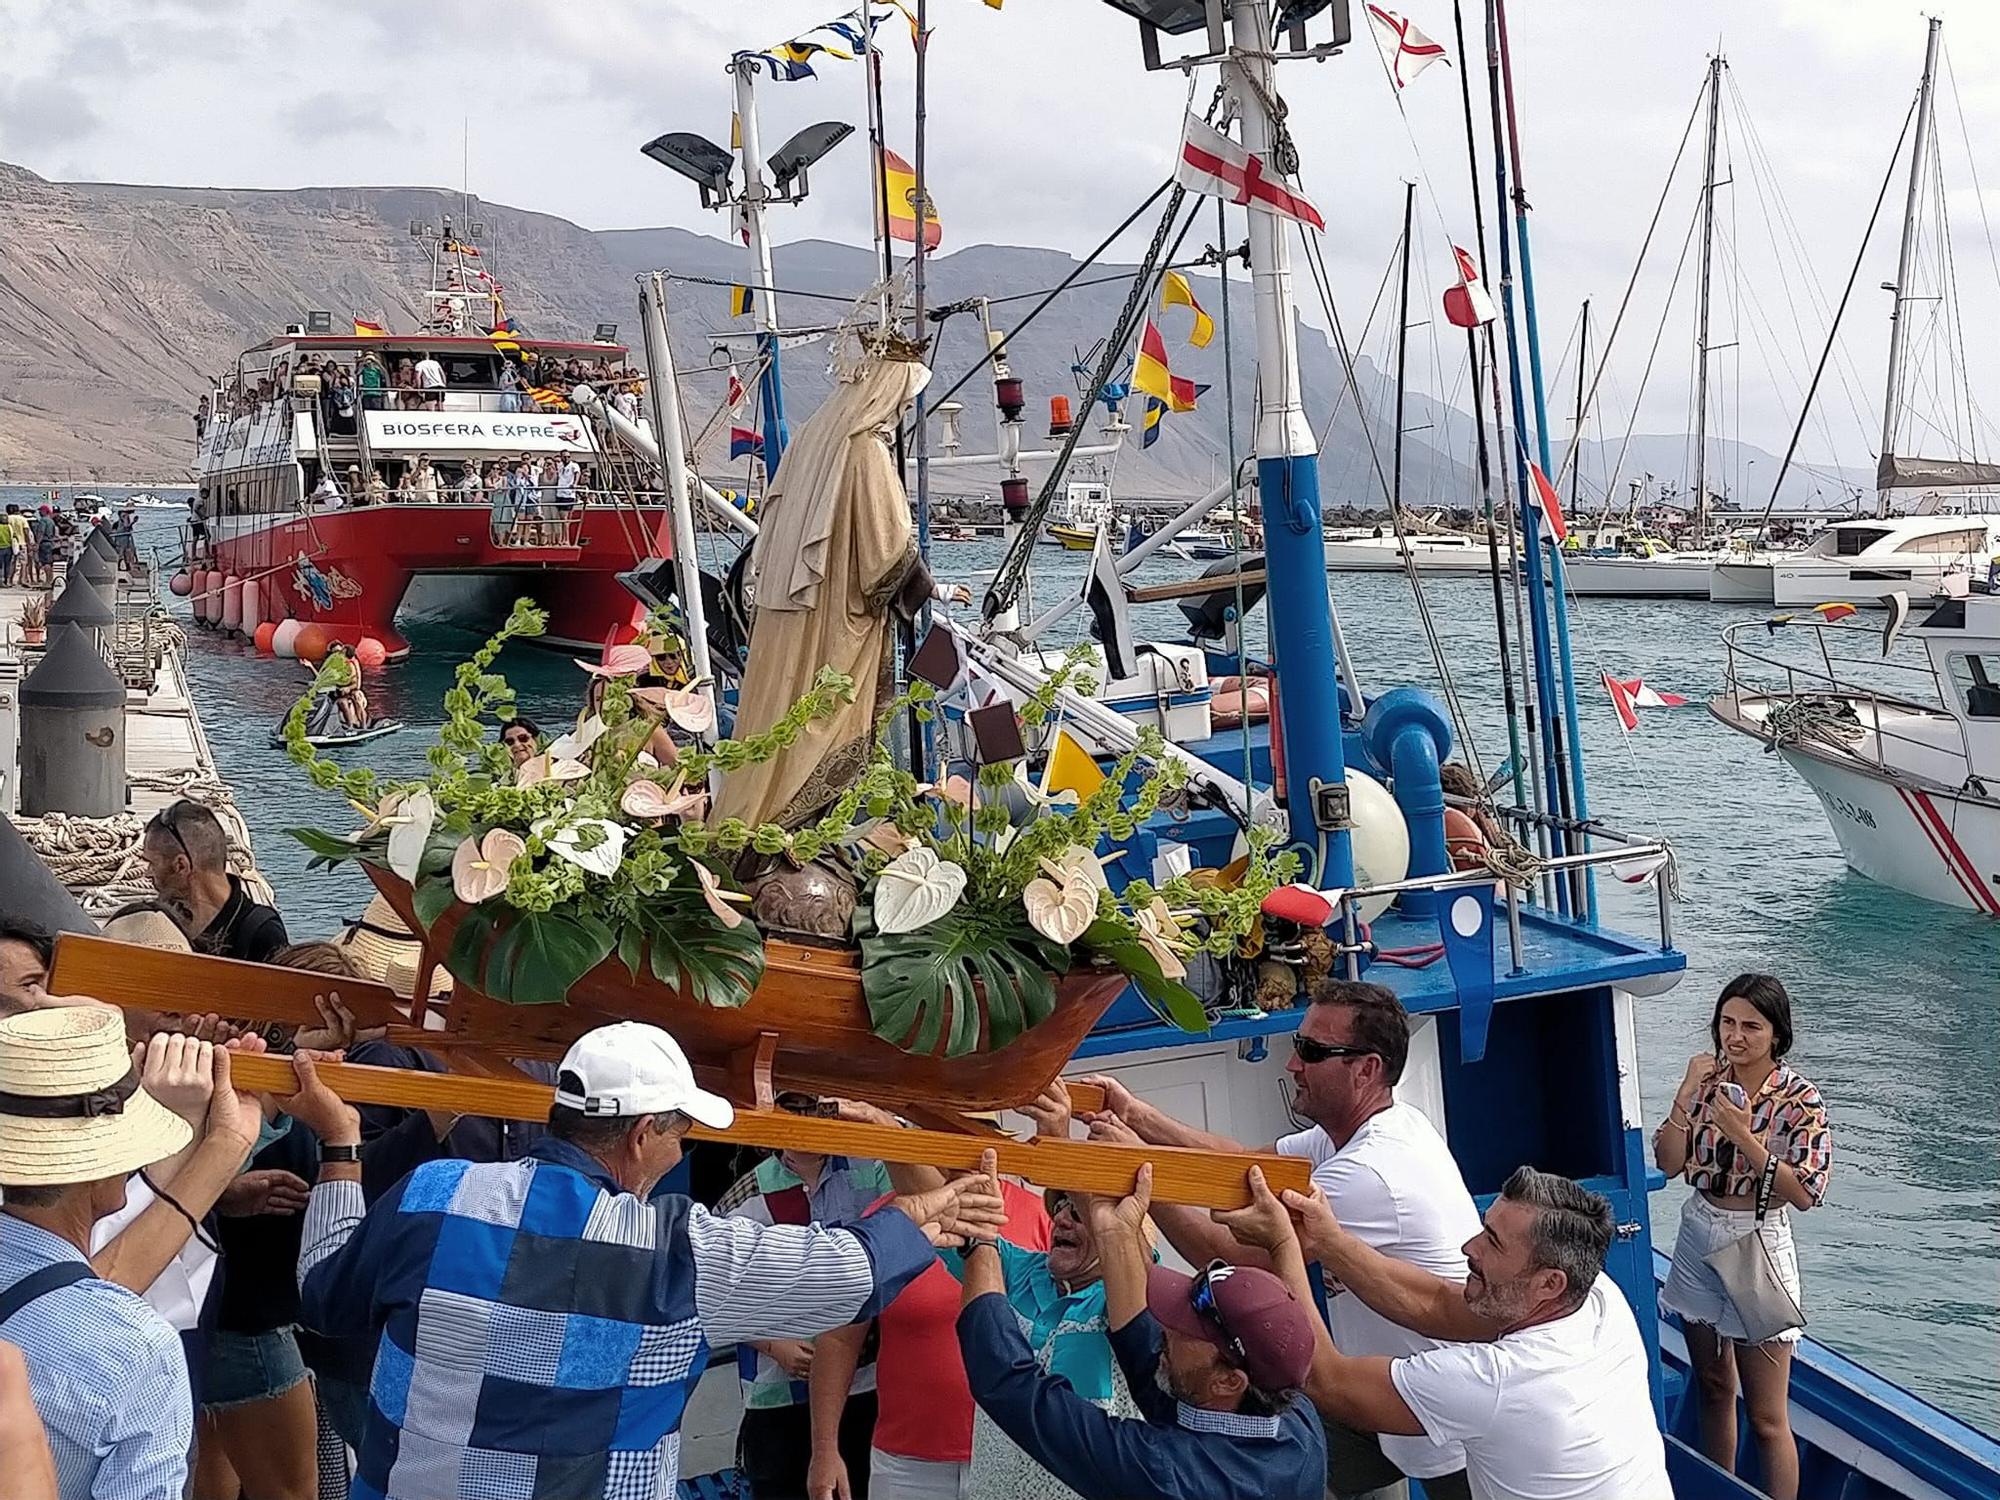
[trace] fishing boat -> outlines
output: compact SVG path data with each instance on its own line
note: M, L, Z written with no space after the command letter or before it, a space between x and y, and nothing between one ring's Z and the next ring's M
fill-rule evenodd
M1883 645L1909 604L1895 595L1889 631L1832 622L1820 611L1786 622L1815 636L1815 652L1783 655L1760 635L1763 622L1744 622L1726 632L1727 665L1724 691L1709 706L1720 723L1763 742L1810 786L1823 806L1846 861L1857 873L1929 900L2000 917L2000 594L1983 590L1937 604L1906 632L1925 652L1923 665L1885 660ZM1900 692L1866 684L1886 671L1906 685Z
M419 611L474 624L496 618L522 593L534 593L552 612L551 642L593 648L631 628L634 603L617 576L668 551L664 510L654 504L609 502L610 487L591 473L604 462L587 424L571 411L562 386L534 386L541 369L625 364L627 352L608 323L583 339L530 338L517 331L495 297L474 225L455 226L449 218L424 230L432 270L420 326L406 333L358 316L348 328L320 309L243 354L209 393L212 416L198 439L194 475L200 525L187 528L188 566L213 578L197 595L198 615L224 620L225 599L237 601L232 627L251 635L259 622L298 619L351 646L371 636L395 659L409 651L398 614ZM501 519L484 496L459 489L466 472L525 458L578 465L575 505L546 494L546 515ZM361 364L380 362L385 389L355 393L342 411L321 375L305 373L308 365L341 366L358 382ZM397 368L429 358L443 368L445 386L431 393L386 388ZM325 479L342 491L337 507L316 495Z

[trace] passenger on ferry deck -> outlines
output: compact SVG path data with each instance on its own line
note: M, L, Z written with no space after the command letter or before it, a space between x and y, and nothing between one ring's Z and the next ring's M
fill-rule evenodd
M417 380L414 361L405 355L399 361L391 379L391 386L396 392L396 406L402 410L420 409L423 400L417 393Z
M312 505L321 509L339 509L345 502L340 488L334 479L331 472L327 471L322 473L310 497Z
M210 395L204 393L199 399L193 418L198 443L204 438L211 418L212 408Z
M1293 1234L1330 1277L1383 1318L1442 1342L1402 1357L1358 1356L1323 1342L1307 1390L1321 1410L1350 1430L1401 1434L1463 1444L1471 1493L1483 1500L1672 1500L1662 1437L1653 1414L1646 1347L1622 1290L1602 1270L1617 1224L1609 1201L1568 1179L1524 1166L1511 1175L1464 1249L1470 1272L1463 1285L1380 1253L1337 1222L1322 1193L1284 1192L1281 1207L1256 1176L1251 1208L1217 1216L1237 1237L1270 1250Z
M500 396L500 411L510 413L519 412L524 409L519 370L514 361L503 356L500 361L500 369L497 383Z
M934 1246L995 1232L1005 1210L989 1179L969 1175L934 1194L902 1196L844 1229L726 1220L676 1194L648 1203L653 1187L678 1164L692 1123L726 1129L734 1115L728 1102L699 1088L681 1047L660 1028L628 1021L586 1033L561 1060L547 1137L521 1162L487 1165L431 1160L366 1205L359 1163L322 1160L307 1212L299 1269L302 1323L327 1335L374 1337L378 1347L359 1455L359 1487L375 1495L488 1493L482 1474L508 1476L512 1488L622 1500L677 1492L681 1415L713 1345L756 1339L810 1339L827 1328L869 1318L936 1261ZM359 1147L360 1115L317 1079L313 1053L294 1054L300 1089L284 1106L332 1147Z
M1422 1111L1393 1097L1408 1058L1409 1018L1394 993L1377 984L1326 978L1315 986L1287 1068L1296 1092L1294 1111L1314 1126L1279 1140L1272 1149L1312 1161L1312 1178L1350 1232L1384 1254L1455 1284L1468 1276L1462 1245L1479 1231L1478 1214L1446 1142ZM1468 1495L1464 1451L1455 1441L1394 1429L1381 1439L1328 1418L1329 1491L1338 1498L1402 1493L1404 1476L1422 1479L1426 1494L1441 1499ZM1092 1137L1119 1139L1121 1127L1150 1143L1219 1151L1242 1151L1237 1143L1182 1124L1139 1100L1114 1078L1092 1078L1105 1088L1106 1116L1092 1119ZM1334 1343L1349 1354L1395 1357L1431 1351L1437 1341L1385 1316L1350 1293L1334 1292L1327 1304ZM1228 1232L1199 1210L1157 1204L1153 1213L1165 1237L1191 1265L1224 1258L1256 1264L1256 1252L1238 1249Z
M336 365L330 367L330 383L323 397L328 416L328 427L331 432L338 435L353 435L356 430L356 391L346 366Z
M364 503L375 504L386 503L390 497L389 487L379 466L374 466L368 484Z
M345 475L345 493L348 504L358 506L368 503L367 488L362 479L361 471L358 465L350 465Z
M484 496L485 486L478 464L468 459L464 465L457 486L456 498L462 503L482 503Z
M388 382L379 357L374 352L365 352L357 359L357 382L361 392L361 402L363 410L381 410L386 406L385 388Z
M444 391L447 383L445 373L442 366L433 353L427 351L417 362L414 369L417 388L423 393L421 405L424 409L437 410L442 408Z
M415 493L414 498L421 503L436 503L439 498L439 488L437 474L427 454L420 454L411 472L411 486Z
M1710 1020L1711 1052L1694 1056L1654 1141L1655 1163L1668 1175L1684 1175L1694 1190L1685 1200L1671 1268L1659 1296L1661 1308L1681 1315L1700 1392L1703 1450L1721 1467L1734 1473L1738 1444L1737 1385L1740 1376L1746 1416L1759 1448L1762 1488L1777 1500L1793 1500L1799 1488L1798 1455L1789 1420L1788 1398L1793 1349L1802 1332L1795 1327L1759 1343L1750 1342L1744 1319L1707 1256L1748 1234L1757 1233L1780 1281L1796 1303L1801 1281L1788 1213L1807 1211L1823 1201L1831 1169L1831 1134L1826 1107L1816 1087L1782 1061L1794 1042L1790 1000L1782 983L1772 975L1745 973L1725 985ZM1768 1214L1759 1226L1756 1201L1768 1191Z

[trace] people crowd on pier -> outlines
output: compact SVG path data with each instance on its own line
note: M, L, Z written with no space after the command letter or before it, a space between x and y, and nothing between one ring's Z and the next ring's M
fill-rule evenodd
M1263 1147L1311 1164L1311 1191L1275 1193L1253 1169L1245 1208L1211 1212L1151 1200L1149 1166L1123 1196L1056 1192L1000 1175L991 1153L970 1173L787 1150L752 1159L688 1135L732 1122L667 1031L628 1021L587 1032L559 1062L522 1065L556 1092L545 1126L346 1103L322 1074L329 1060L442 1072L440 1058L357 1028L341 983L373 980L409 999L426 970L417 940L380 898L332 942L292 944L283 919L231 872L222 825L197 803L179 802L148 823L141 852L160 899L120 914L107 931L128 941L294 967L325 977L314 1024L278 1027L114 1008L47 990L52 939L33 925L0 919L0 1464L9 1500L211 1500L674 1495L689 1398L713 1359L731 1355L742 1402L736 1461L757 1500L1203 1500L1394 1496L1415 1478L1428 1496L1667 1500L1670 1492L1638 1317L1604 1267L1618 1231L1607 1199L1568 1178L1521 1165L1481 1212L1431 1117L1397 1093L1410 1057L1411 1021L1392 990L1322 979L1304 1004L1287 1069L1302 1130ZM1789 1065L1791 1006L1778 980L1747 974L1732 981L1655 1141L1660 1166L1695 1186L1664 1300L1687 1324L1711 1458L1733 1465L1739 1378L1770 1494L1796 1494L1781 1373L1796 1332L1767 1336L1705 1254L1745 1215L1808 1209L1824 1198L1831 1155L1824 1103ZM1243 1145L1171 1117L1113 1076L1081 1078L1102 1108L1075 1113L1060 1082L1022 1111L1043 1137L1236 1153ZM280 1099L237 1090L231 1060L267 1050L291 1054L295 1091ZM537 724L513 718L500 738L517 763L543 748ZM855 1099L826 1107L885 1130L908 1122ZM1775 1274L1798 1296L1788 1232Z

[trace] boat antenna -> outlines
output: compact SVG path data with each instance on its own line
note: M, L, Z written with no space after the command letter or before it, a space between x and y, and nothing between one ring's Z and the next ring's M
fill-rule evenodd
M926 271L931 210L927 187L927 59L931 34L927 22L927 0L915 0L914 160L913 165L914 189L917 201L913 206L912 305L915 339L921 346L926 340ZM928 558L930 535L929 494L929 449L924 396L921 389L914 398L913 418L916 478L915 515L919 554Z
M1396 386L1392 460L1391 506L1393 514L1400 516L1403 502L1402 489L1406 387L1406 368L1409 322L1409 292L1414 202L1416 183L1412 180L1407 182L1404 220L1402 233L1398 329L1396 348Z

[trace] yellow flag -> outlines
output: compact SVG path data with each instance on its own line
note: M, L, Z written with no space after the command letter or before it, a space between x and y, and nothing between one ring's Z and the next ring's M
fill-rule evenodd
M1104 774L1089 753L1064 730L1058 729L1042 779L1044 793L1072 791L1081 799L1088 798L1105 780Z
M1180 272L1170 270L1165 273L1162 291L1162 307L1186 306L1193 312L1194 321L1188 342L1195 347L1207 347L1214 334L1214 322L1196 300L1188 280Z
M732 112L730 145L732 150L740 151L742 144L740 115Z

